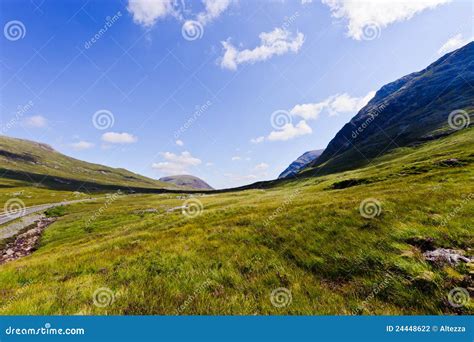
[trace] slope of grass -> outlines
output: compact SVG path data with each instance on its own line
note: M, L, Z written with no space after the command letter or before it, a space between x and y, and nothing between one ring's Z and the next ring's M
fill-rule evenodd
M474 192L474 130L466 129L447 137L416 147L399 149L378 159L363 169L319 177L286 182L272 189L243 191L193 197L203 205L202 213L194 218L183 215L181 210L167 211L182 204L186 199L177 194L112 196L105 200L69 205L65 214L45 231L38 250L28 257L0 266L0 314L355 314L411 314L474 313L473 301L458 309L448 304L447 295L452 288L472 286L468 265L438 266L426 262L413 240L431 238L438 247L461 249L472 255L474 204L471 197ZM279 288L291 290L292 303L282 307L271 305L271 292ZM373 218L364 218L358 207L366 199L374 199L380 203L380 214ZM94 293L104 288L114 299L102 307L93 304Z
M130 187L157 188L177 188L175 186L139 175L123 169L110 167L86 162L66 156L54 150L47 145L30 141L0 136L0 177L5 177L41 184L48 187L83 191L88 187L104 185L110 185Z

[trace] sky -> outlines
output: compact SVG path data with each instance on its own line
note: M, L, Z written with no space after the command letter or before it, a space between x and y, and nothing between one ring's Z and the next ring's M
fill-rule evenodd
M0 38L0 134L47 143L60 152L82 160L126 169L154 178L175 174L190 174L200 177L216 188L231 187L275 178L294 160L306 151L325 148L340 128L354 116L383 85L427 66L443 55L471 41L473 36L473 3L467 0L369 1L318 0L93 0L1 0L0 15L3 34Z

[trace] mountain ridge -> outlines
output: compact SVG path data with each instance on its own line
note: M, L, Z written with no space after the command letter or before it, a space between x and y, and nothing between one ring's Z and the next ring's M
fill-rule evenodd
M325 150L318 159L309 164L308 168L319 167L318 172L328 172L348 170L362 165L379 155L387 152L394 148L406 146L439 136L448 134L456 130L448 126L448 119L451 112L458 110L469 121L474 111L472 100L474 96L474 88L469 84L474 84L474 64L472 60L474 53L474 41L454 51L443 56L422 70L409 74L385 85L378 90L373 98L346 124L342 128L330 142Z
M176 175L163 177L159 179L159 181L172 184L178 186L182 188L200 190L215 190L208 183L201 179L195 176L183 174L184 175Z
M282 179L294 177L301 169L305 168L308 164L312 162L321 155L324 149L314 150L308 151L300 156L294 161L279 175L278 179Z
M4 136L0 136L0 169L2 177L23 180L36 183L41 183L47 187L78 190L76 188L81 186L86 190L110 189L117 188L128 189L126 188L162 189L166 188L179 189L178 187L134 173L123 168L114 168L104 165L86 162L60 153L47 144L28 140Z

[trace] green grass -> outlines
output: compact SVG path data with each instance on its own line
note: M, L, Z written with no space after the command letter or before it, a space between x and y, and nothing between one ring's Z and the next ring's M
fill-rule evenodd
M178 187L163 182L145 177L120 168L113 168L102 165L85 162L64 155L56 151L47 145L26 140L12 138L0 135L0 177L5 174L9 174L9 178L39 183L43 187L49 187L53 189L66 189L91 188L109 186L117 186L145 188L176 188Z
M124 196L70 205L66 213L46 230L37 251L28 257L0 266L0 314L341 314L473 314L473 303L456 310L448 304L447 295L453 287L468 287L471 280L467 265L438 267L426 262L418 249L407 242L413 237L434 238L437 246L467 250L472 256L474 202L463 200L474 191L474 130L466 129L448 137L416 147L394 150L363 169L325 176L286 182L274 188L263 190L258 189L196 197L205 208L198 217L187 217L178 210L168 213L167 209L182 205L184 200L173 194ZM381 203L381 215L371 219L362 217L359 211L360 202L372 197ZM273 306L270 300L271 291L281 287L291 290L292 304L281 308ZM93 305L93 293L100 288L109 288L114 294L115 302L103 308ZM459 166L449 166L442 162L453 157L463 162Z

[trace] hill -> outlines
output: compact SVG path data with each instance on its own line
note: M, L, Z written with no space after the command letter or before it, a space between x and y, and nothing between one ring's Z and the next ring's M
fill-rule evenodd
M207 183L201 179L197 177L190 175L176 175L174 176L169 176L160 178L159 181L166 183L169 183L175 185L184 189L207 190L213 190L213 188Z
M310 167L317 167L313 172L319 174L356 168L365 165L374 158L395 148L417 144L444 136L466 126L473 121L474 106L472 102L474 95L474 64L472 58L474 54L474 41L461 48L445 55L425 69L403 77L382 87L368 104L338 132L318 159L311 163Z
M290 178L295 176L298 172L312 162L318 157L321 155L324 150L320 149L321 150L315 150L306 152L289 165L287 169L286 169L279 175L278 179Z
M48 188L78 191L90 191L102 189L127 188L146 188L150 189L161 188L176 188L175 186L136 174L121 168L114 168L86 162L66 156L56 151L51 147L45 144L3 136L0 136L0 177L24 181L31 183L38 183Z

